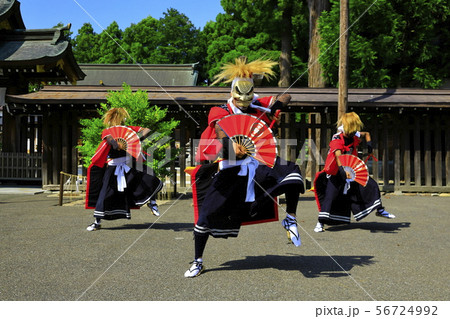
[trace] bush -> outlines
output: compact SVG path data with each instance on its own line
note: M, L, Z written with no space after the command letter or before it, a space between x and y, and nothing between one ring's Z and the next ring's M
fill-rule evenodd
M101 141L101 135L105 127L102 121L103 115L112 107L121 107L126 109L131 117L126 120L125 125L146 127L150 129L152 133L142 143L142 149L151 155L147 159L146 165L150 167L159 178L170 175L169 165L178 155L177 150L171 146L170 137L173 131L180 122L172 118L165 120L167 114L167 110L154 106L149 105L147 92L139 89L135 92L132 91L130 86L124 83L122 91L109 91L107 98L107 103L101 103L101 107L97 110L99 117L87 119L81 119L80 123L82 127L81 132L82 145L78 146L83 158L83 164L86 168L90 165L91 159Z

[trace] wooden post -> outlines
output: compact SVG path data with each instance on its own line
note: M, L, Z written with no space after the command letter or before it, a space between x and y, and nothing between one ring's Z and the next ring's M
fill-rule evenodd
M348 97L348 82L347 84L348 76L348 23L349 19L348 4L348 0L340 0L340 30L339 53L339 82L338 105L338 119L347 111Z
M61 206L63 205L63 201L64 185L64 176L62 170L60 173L59 190L59 206Z

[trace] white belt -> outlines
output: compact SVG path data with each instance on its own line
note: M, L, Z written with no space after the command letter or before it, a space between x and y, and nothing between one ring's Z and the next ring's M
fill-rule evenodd
M122 157L118 158L115 158L110 160L108 163L109 166L116 166L115 172L114 173L117 177L117 187L119 192L123 192L126 187L127 187L126 182L125 173L129 172L130 168L127 164L127 157Z
M350 183L354 180L350 179L346 179L346 185L345 183L343 193L345 196L350 188L351 184Z
M241 168L238 174L240 176L247 176L248 174L247 189L246 198L246 202L255 202L255 190L254 192L255 185L254 176L259 163L258 161L251 157L247 157L246 159L242 160L233 161L231 164L229 160L224 160L219 163L219 169L221 170L237 166L240 166Z

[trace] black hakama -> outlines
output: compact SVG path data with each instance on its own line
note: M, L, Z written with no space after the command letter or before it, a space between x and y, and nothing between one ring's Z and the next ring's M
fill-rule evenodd
M192 175L194 206L196 217L196 224L193 232L200 234L209 234L217 238L237 237L240 229L241 225L251 224L274 221L278 221L278 206L276 197L290 191L297 194L294 198L295 210L298 199L298 193L304 193L303 179L298 166L291 162L285 162L278 158L273 169L261 164L255 170L255 202L245 202L247 190L248 176L238 176L239 166L218 170L219 163L206 164L199 166Z
M163 183L155 176L147 174L132 167L125 175L126 183L126 187L123 192L118 190L117 176L115 174L116 166L109 166L99 167L94 165L90 167L88 175L89 191L87 195L87 205L91 207L95 207L94 214L94 218L110 220L125 218L131 219L130 209L139 207L147 203L150 199L154 199L157 193L161 190Z

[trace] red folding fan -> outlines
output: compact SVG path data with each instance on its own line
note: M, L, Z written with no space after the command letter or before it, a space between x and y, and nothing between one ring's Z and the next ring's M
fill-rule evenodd
M124 126L113 126L104 130L102 137L103 138L108 135L111 135L116 141L124 146L124 150L132 156L138 158L141 151L141 145L139 137L135 131L128 127Z
M264 121L254 116L246 114L233 114L225 117L218 121L217 123L229 138L236 143L243 146L247 150L247 155L270 167L274 166L277 155L276 140L273 135L272 131Z
M339 159L345 171L350 173L352 181L356 182L363 186L366 186L368 181L369 177L368 169L364 161L353 155L340 155Z

